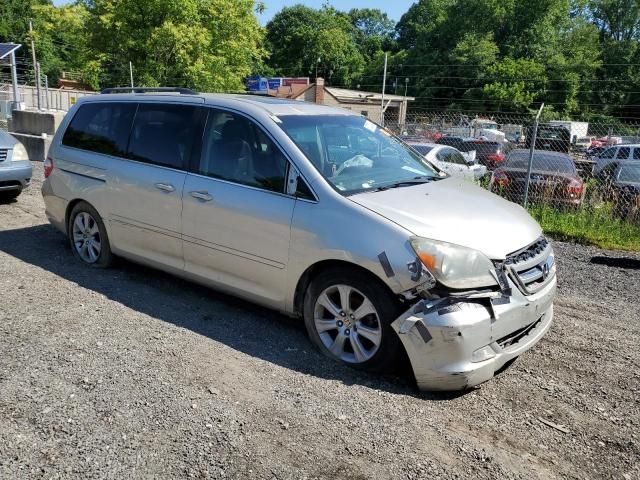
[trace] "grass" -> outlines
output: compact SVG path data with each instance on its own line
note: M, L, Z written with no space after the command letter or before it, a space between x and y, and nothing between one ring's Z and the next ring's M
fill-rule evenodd
M530 206L529 211L540 224L544 232L557 239L561 240L593 245L606 249L614 249L630 251L640 251L640 224L633 223L616 218L613 214L611 205L606 203L596 206L585 206L573 211L560 211L546 205L536 206Z

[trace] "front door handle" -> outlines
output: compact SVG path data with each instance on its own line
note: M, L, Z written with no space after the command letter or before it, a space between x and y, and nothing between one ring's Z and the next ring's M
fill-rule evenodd
M206 191L194 191L190 192L190 195L195 198L204 201L210 201L214 198Z
M168 192L173 192L175 191L175 187L174 186L170 184L160 183L156 183L155 186L159 189Z

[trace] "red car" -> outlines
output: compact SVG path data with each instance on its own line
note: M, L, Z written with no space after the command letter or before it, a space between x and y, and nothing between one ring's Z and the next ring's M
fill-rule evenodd
M548 151L536 151L534 155L529 186L528 199L529 203L546 203L555 206L577 206L581 204L584 196L584 184L577 172L576 167L570 156L564 153ZM490 183L491 191L517 203L523 203L530 154L529 150L515 150L510 152L504 164L493 172Z

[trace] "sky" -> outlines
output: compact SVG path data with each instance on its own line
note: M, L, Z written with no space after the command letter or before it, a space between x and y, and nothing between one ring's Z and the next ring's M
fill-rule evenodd
M415 0L330 0L329 3L339 10L349 10L353 8L376 8L386 12L391 19L397 21L409 8L413 4ZM299 4L303 4L315 8L319 8L328 0L263 0L266 6L265 12L259 16L260 22L264 25L280 10L284 7ZM60 5L68 2L68 0L53 0L54 5Z
M349 10L353 8L376 8L386 13L393 20L398 21L403 14L408 10L415 0L332 0L328 2L338 10ZM327 0L263 0L266 6L265 12L259 16L262 24L266 24L276 13L284 7L299 4L303 4L310 7L320 8Z

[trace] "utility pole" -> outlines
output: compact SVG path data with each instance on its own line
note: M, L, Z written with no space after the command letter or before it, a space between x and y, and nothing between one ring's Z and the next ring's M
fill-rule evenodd
M44 76L45 88L45 101L46 109L48 110L50 109L49 98L48 78L48 76L46 75ZM40 71L40 67L39 65L39 69Z
M132 63L133 62L129 61L130 73L130 82L131 88L134 88L133 72L132 67Z
M402 113L402 130L404 130L406 124L406 120L408 107L407 94L409 78L407 76L405 79L405 87L403 104Z
M385 91L386 87L387 67L388 54L386 52L385 54L383 82L381 100L381 105L380 124L384 127L384 117L385 111L384 113L385 108L384 107Z
M35 46L33 35L32 21L29 19L29 30L31 42L32 58L33 65L36 82L37 100L37 107L39 111L41 107L40 90L40 73L36 59L36 55Z
M20 106L20 98L18 90L18 83L16 66L16 62L15 51L12 51L10 55L11 69L12 82L13 90L14 103L11 110L18 110Z
M535 118L533 126L533 132L531 140L529 159L528 165L527 174L525 185L524 200L524 208L527 208L528 202L528 196L530 181L531 174L537 136L537 132L539 124L539 119L541 115L544 106L543 102Z

